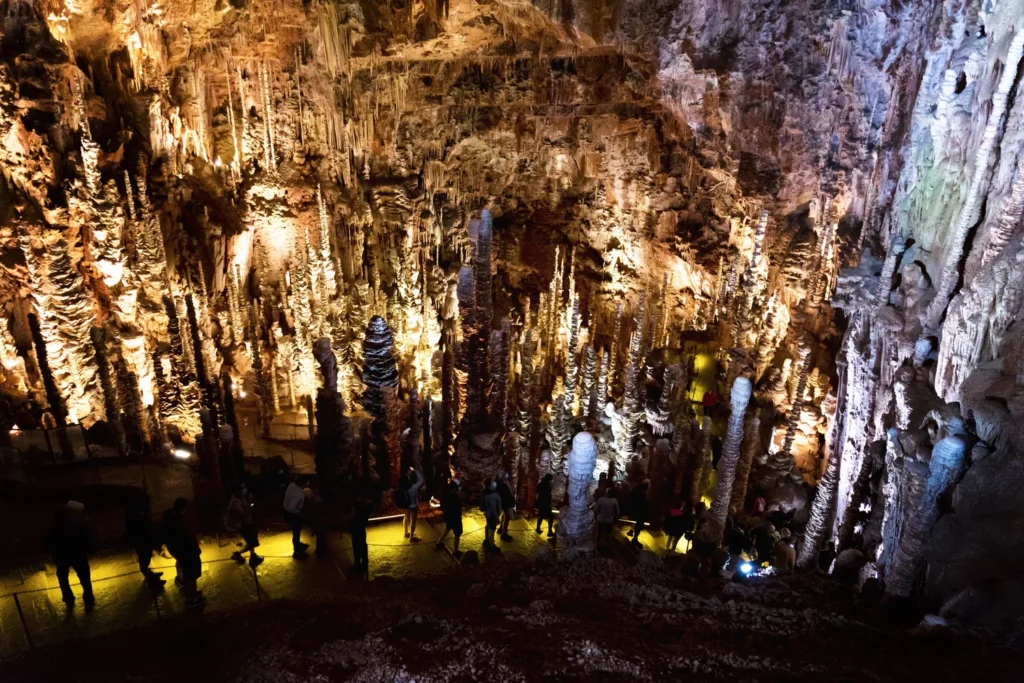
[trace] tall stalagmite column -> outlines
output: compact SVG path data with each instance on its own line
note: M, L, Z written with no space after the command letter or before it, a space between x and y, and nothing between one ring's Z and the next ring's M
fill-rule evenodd
M730 394L731 411L718 468L718 477L714 496L710 510L710 519L709 528L716 542L720 543L723 535L739 461L744 429L744 416L752 391L750 379L741 376L735 379Z
M749 476L754 459L760 447L760 419L756 413L747 419L744 430L744 438L741 457L737 465L728 514L735 515L743 509L747 492Z
M573 445L568 457L567 470L568 504L560 509L557 531L559 542L564 549L588 544L593 533L594 521L594 514L590 509L590 489L593 482L593 474L597 460L597 445L592 435L587 432L580 432L573 439Z
M965 466L966 443L961 436L953 435L940 440L933 448L926 477L923 463L918 462L910 463L907 468L908 479L924 484L919 494L905 496L906 502L917 501L908 507L909 513L904 522L901 536L887 573L885 594L887 598L905 598L911 595L923 563L933 529L940 515L939 499L958 479Z

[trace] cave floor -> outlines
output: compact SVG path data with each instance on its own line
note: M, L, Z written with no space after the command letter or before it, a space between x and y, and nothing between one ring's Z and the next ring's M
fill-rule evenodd
M202 586L210 602L205 615L185 612L175 589L154 603L135 575L97 583L97 611L88 616L78 607L63 625L35 633L37 651L0 663L0 680L6 681L259 681L572 681L593 680L638 681L695 680L822 681L1013 680L1023 662L1019 653L948 634L913 635L888 628L871 605L860 604L846 589L816 577L772 577L744 585L682 576L676 558L636 563L625 550L621 532L612 557L590 556L564 563L534 562L518 551L484 558L481 566L460 566L430 544L426 529L422 548L387 550L401 545L401 527L391 522L370 531L372 582L354 579L347 568L347 536L331 546L335 562L295 561L286 556L287 535L271 535L263 545L269 559L259 570L261 599L247 569L226 559L231 547L209 548ZM29 601L31 617L58 609L56 590L46 591ZM516 533L516 550L546 544L522 523ZM0 617L6 639L17 621L5 602ZM474 524L467 519L466 549L479 546ZM132 628L111 629L116 616L135 619ZM70 629L81 629L90 638L60 639Z

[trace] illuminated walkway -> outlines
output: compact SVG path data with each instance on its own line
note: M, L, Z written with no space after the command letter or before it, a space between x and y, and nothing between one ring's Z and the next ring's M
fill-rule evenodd
M190 614L179 589L173 585L174 561L154 554L153 570L163 572L167 590L156 596L145 587L133 553L125 550L97 554L90 558L96 606L92 612L86 612L81 600L81 590L72 572L72 587L78 599L70 611L63 604L52 564L40 564L0 576L0 660L75 638L84 638L147 625L163 619ZM291 557L290 532L282 530L262 533L259 551L266 560L256 571L231 559L236 544L233 537L205 537L201 540L203 573L198 585L207 599L206 612L225 611L263 601L284 598L305 599L352 589L351 583L362 579L354 575L350 536L329 533L329 559L321 560L312 555L299 561ZM370 579L386 576L400 578L449 571L459 564L450 552L451 536L444 551L434 547L444 524L418 524L420 543L411 544L404 538L401 518L377 522L368 528ZM483 553L484 527L482 512L469 508L465 515L461 551L476 550L481 562L508 561L513 556L533 557L541 546L549 545L546 536L536 534L531 520L516 519L510 528L514 541L501 543L502 556ZM302 536L313 545L307 528Z

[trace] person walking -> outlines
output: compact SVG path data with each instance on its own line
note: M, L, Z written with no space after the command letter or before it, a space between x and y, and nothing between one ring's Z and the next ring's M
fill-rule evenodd
M251 508L251 499L245 485L241 483L234 491L223 517L223 522L227 531L239 534L243 542L243 546L232 554L232 558L239 562L244 561L244 553L249 552L249 566L255 568L263 562L263 558L256 553L256 548L260 545L257 530L254 524Z
M718 394L713 387L705 392L702 398L703 412L706 417L713 419L715 410L719 399Z
M306 498L303 488L297 478L293 478L285 489L282 506L285 520L289 523L292 533L293 558L303 558L309 545L301 542L302 520L302 514Z
M597 543L598 547L605 547L611 535L612 529L620 514L620 510L618 501L615 497L613 488L610 487L605 490L604 496L597 500L594 507L594 511L597 524Z
M684 514L682 501L677 499L667 513L663 523L663 530L667 536L666 549L670 551L675 551L680 540L687 530L687 521Z
M418 517L419 491L424 483L424 478L420 472L410 467L399 483L399 488L396 492L396 504L403 508L404 516L404 536L412 543L418 543L421 539L415 535ZM402 505L403 501L402 492L404 492L404 506Z
M452 533L454 539L452 553L454 557L459 558L462 554L459 548L461 536L463 532L461 485L457 477L451 479L446 485L442 493L440 504L445 525L445 529L436 545L440 549L444 547L444 542L448 534Z
M497 483L493 478L487 480L482 502L482 507L485 517L485 536L484 549L490 552L501 552L494 542L495 532L499 525L502 508L501 497L497 490Z
M554 533L552 529L553 521L552 496L552 487L553 475L549 473L544 476L537 488L535 506L537 515L536 532L540 535L541 531L542 522L546 520L548 529L547 535L549 538L554 537Z
M515 511L515 498L509 483L509 473L503 471L498 480L498 485L497 490L501 499L502 511L502 517L500 525L500 536L501 540L506 542L514 540L508 531L510 523Z
M650 484L649 480L645 479L632 490L629 500L629 509L634 521L634 528L631 533L633 546L639 548L641 544L639 540L640 533L643 531L648 517L649 509L647 494Z
M143 576L148 587L155 592L162 591L166 581L162 579L162 572L156 572L150 569L155 542L150 514L149 496L143 493L131 501L126 508L125 517L125 534L128 544L136 553L140 571Z
M88 531L88 522L84 514L84 505L76 501L68 501L65 505L55 510L55 524L50 539L51 551L63 600L70 608L75 600L69 581L69 572L73 568L82 587L84 608L91 610L95 604L88 555L91 549L90 535Z
M163 519L163 531L166 547L176 561L181 586L186 598L186 606L193 608L200 608L207 602L196 585L202 571L201 551L191 514L189 502L183 498L179 498L174 501L173 507L166 512Z
M354 567L361 576L365 576L368 571L368 559L367 526L373 506L367 498L357 498L354 503L354 512L350 525L354 562Z

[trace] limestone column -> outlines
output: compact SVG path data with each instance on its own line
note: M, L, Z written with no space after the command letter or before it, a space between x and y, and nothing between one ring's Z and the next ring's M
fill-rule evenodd
M709 529L717 543L721 543L732 494L744 431L744 416L752 391L752 385L748 378L741 376L735 379L730 394L731 411L718 469L718 475L716 487L710 510L710 520Z
M594 527L594 514L589 508L590 489L597 460L597 445L592 435L587 432L580 432L573 439L572 449L568 456L567 470L568 474L568 504L560 509L557 533L560 545L565 549L590 545Z

